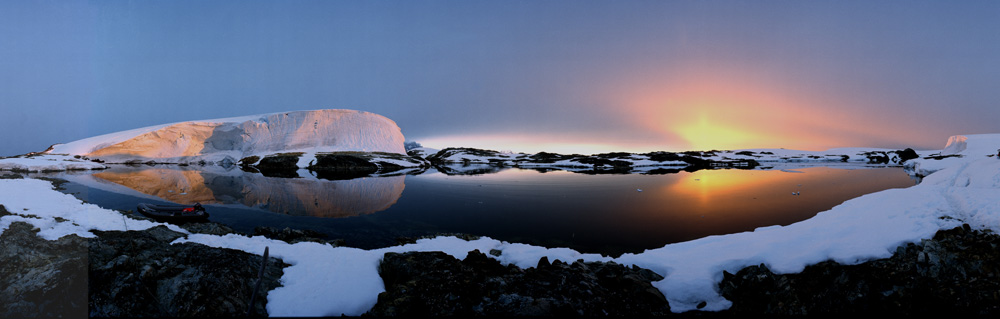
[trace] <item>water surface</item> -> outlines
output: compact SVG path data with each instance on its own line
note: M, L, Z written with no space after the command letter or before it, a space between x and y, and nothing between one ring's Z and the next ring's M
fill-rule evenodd
M81 199L108 208L132 211L139 202L201 204L209 208L212 221L223 223L245 233L258 226L283 227L317 230L333 238L343 238L349 246L371 248L394 245L397 238L447 233L467 233L508 241L616 255L709 236L748 231L765 226L791 224L811 217L849 199L885 189L911 186L916 183L899 168L878 168L855 166L757 170L720 169L657 175L628 174L592 175L568 172L493 168L480 175L449 175L434 171L422 174L335 180L318 179L300 171L301 178L277 178L232 169L165 166L123 167L88 173L63 173L59 175L71 182L63 186Z

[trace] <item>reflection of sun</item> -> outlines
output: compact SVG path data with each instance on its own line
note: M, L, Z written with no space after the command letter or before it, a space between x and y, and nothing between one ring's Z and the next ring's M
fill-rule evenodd
M778 171L758 171L750 172L733 169L719 169L717 170L703 170L688 174L677 182L659 190L666 194L679 194L687 198L697 199L696 203L703 207L719 205L718 201L724 199L745 196L760 189L772 187L779 184L784 183L788 180L799 176Z

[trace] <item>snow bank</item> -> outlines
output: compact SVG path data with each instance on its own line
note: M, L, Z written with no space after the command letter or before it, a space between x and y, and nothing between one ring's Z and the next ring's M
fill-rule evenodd
M724 310L732 304L716 291L724 271L734 272L746 266L764 264L777 273L800 272L805 266L827 260L854 264L877 258L889 257L899 245L931 237L936 231L969 223L973 228L1000 231L1000 160L994 156L1000 141L1000 135L966 136L965 149L957 151L960 156L938 160L923 158L914 161L919 165L942 165L918 185L904 189L893 189L866 195L843 203L810 219L786 226L763 227L750 232L708 237L614 258L591 254L582 254L567 248L547 248L499 241L487 238L471 241L448 237L421 240L414 244L372 250L338 247L314 243L291 244L266 238L235 235L220 236L195 234L175 242L192 242L261 254L267 245L272 254L290 264L281 280L283 286L268 293L268 312L274 316L316 316L359 315L371 308L384 288L377 271L378 261L385 252L424 251L442 251L462 259L467 252L476 249L486 252L494 249L500 251L499 262L532 268L543 255L551 260L611 261L650 269L665 277L654 285L663 292L675 312L694 310L703 301L706 305L702 310ZM48 183L32 180L0 180L0 202L13 212L41 216L35 225L43 229L43 237L52 239L67 233L85 233L89 229L122 229L120 214L88 205L53 190ZM0 225L7 225L14 220L33 220L25 216L4 216ZM147 226L129 224L129 230ZM55 221L56 215L70 221Z
M0 179L0 202L12 215L0 217L0 233L6 230L12 222L20 221L29 223L40 229L39 236L48 240L53 240L72 234L87 238L95 237L91 230L141 230L165 224L126 218L118 212L101 208L95 205L83 203L72 195L64 194L54 190L50 182L32 179ZM174 225L167 225L170 229L184 233L188 232Z
M279 153L301 152L308 153L346 151L379 152L405 154L402 131L392 120L373 113L350 110L317 110L278 113L210 120L193 121L154 126L99 136L68 143L54 145L49 154L81 155L116 163L132 161L147 162L186 163L204 160L208 162L235 162L247 156L263 156Z
M39 155L28 157L16 157L0 159L0 170L33 172L79 170L85 170L104 169L108 166L98 163L63 155Z
M959 135L950 137L944 149L938 152L928 152L926 157L909 161L903 167L917 175L926 176L932 173L946 168L959 166L972 160L984 158L991 155L996 156L1000 150L1000 134L982 134L978 135Z

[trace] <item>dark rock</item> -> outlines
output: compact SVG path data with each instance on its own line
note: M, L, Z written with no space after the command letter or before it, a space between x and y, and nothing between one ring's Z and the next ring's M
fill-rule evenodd
M649 170L642 173L644 175L661 175L674 174L678 173L682 171L682 169L657 168L655 169Z
M70 235L51 241L38 237L38 229L30 224L22 222L13 222L0 236L0 291L0 318L28 318L32 317L51 318L83 318L87 317L88 257L88 249L87 240L75 235ZM0 210L7 211L0 206Z
M900 151L896 151L900 159L900 163L907 161L907 160L919 158L919 155L911 148L907 148L905 149Z
M244 167L256 165L256 163L260 160L260 156L251 156L240 159L238 163L241 167Z
M540 261L537 268L521 269L513 265L503 266L497 261L478 251L473 251L462 261L440 252L387 253L383 258L379 270L387 290L378 296L378 302L367 315L382 316L462 316L644 316L665 315L669 313L669 307L663 295L649 283L663 278L648 270L626 267L613 263L586 263L579 261L572 263Z
M865 156L868 160L868 164L901 164L910 159L918 158L919 156L913 149L909 148L904 150L888 151L871 151L858 154Z
M335 247L343 243L342 242L334 241L329 241L322 239L327 236L317 231L309 230L292 229L288 227L281 229L263 226L254 228L252 235L250 236L262 236L273 239L281 240L290 243L306 242L333 243Z
M42 177L35 177L33 178L50 182L53 186L53 189L61 191L66 189L62 186L70 182L68 181L60 178Z
M492 174L499 172L508 168L499 165L477 164L469 164L465 165L457 164L452 165L446 164L434 166L438 171L445 174L454 176L457 175L468 176Z
M665 152L659 151L661 152L654 152L642 154L648 156L650 160L659 162L670 161L677 161L681 160L682 156L675 153L669 152Z
M237 233L236 231L229 227L223 224L212 222L199 222L195 223L182 223L177 225L184 229L193 233L207 234L214 235L223 235Z
M430 161L432 164L437 165L447 164L447 158L457 154L467 154L478 157L499 157L503 156L499 151L470 148L445 148L432 155L427 156L426 160Z
M614 152L610 153L605 153L593 155L596 157L606 159L630 159L632 155L631 153L623 152Z
M765 265L747 267L734 274L725 273L720 286L721 294L734 303L729 312L738 315L752 314L791 315L841 314L891 314L909 316L928 314L969 315L983 316L1000 314L1000 243L1000 236L960 227L951 230L941 231L932 239L899 247L891 258L871 261L857 265L842 265L829 261L806 267L802 273L781 275L772 273Z
M342 180L368 176L379 172L379 166L359 156L344 154L316 154L316 162L308 167L309 170L316 172L317 177L332 180Z
M142 316L165 317L229 317L245 315L262 260L261 256L234 250L214 248L194 243L169 244L173 240L184 236L161 225L144 231L94 231L97 237L90 240L89 261L90 268L89 279L89 316L94 317L135 317ZM266 315L265 305L267 292L280 285L278 281L286 264L276 258L270 258L253 310L255 315Z
M606 166L618 169L623 169L621 168L630 169L631 167L631 162L620 160L606 158L596 157L581 157L572 159L572 161L578 162L583 164L592 165L596 168Z
M282 154L276 154L268 155L261 159L252 168L257 170L263 175L268 177L295 178L299 177L297 172L298 168L297 164L303 153L286 153Z
M263 171L266 170L298 170L297 164L300 157L304 154L300 153L289 153L285 154L276 154L265 156L254 166L259 170Z
M947 158L953 158L951 157L960 158L964 156L960 154L954 154L946 155L936 154L929 156L925 157L925 159L941 160Z
M558 161L569 160L584 157L581 155L565 155L553 153L544 152L541 152L528 156L527 161L534 163L554 163Z

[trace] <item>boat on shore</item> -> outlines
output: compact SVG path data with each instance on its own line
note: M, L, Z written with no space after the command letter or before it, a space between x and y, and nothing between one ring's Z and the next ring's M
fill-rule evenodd
M174 205L157 205L146 203L139 203L136 210L143 215L152 218L163 221L203 221L208 219L209 215L202 205L196 204L192 206Z

